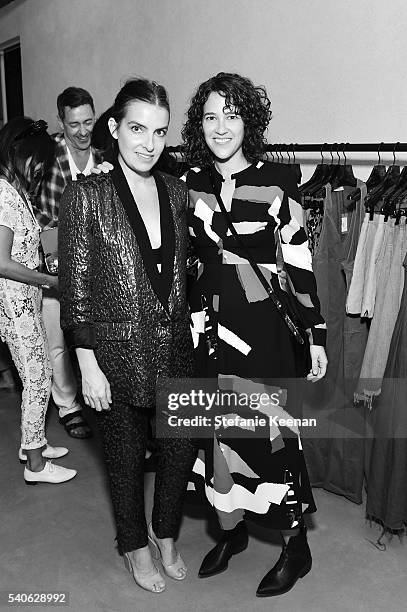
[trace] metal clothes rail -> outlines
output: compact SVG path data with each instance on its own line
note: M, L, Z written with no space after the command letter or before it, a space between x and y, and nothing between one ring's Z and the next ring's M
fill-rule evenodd
M301 143L292 143L288 144L284 143L276 143L266 145L266 152L284 152L296 154L302 152L316 152L321 153L326 152L331 153L336 152L345 154L349 152L370 152L379 154L382 152L392 152L394 155L401 152L407 152L407 143L400 142L392 143L338 143ZM167 146L168 152L181 153L182 149L180 145L176 146Z

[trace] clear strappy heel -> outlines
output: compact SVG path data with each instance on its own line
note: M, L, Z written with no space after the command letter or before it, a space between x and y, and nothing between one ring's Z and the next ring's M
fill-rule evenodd
M148 526L148 536L151 549L152 555L155 559L160 560L164 570L167 575L172 578L176 580L185 580L187 573L187 568L179 552L177 552L177 557L175 562L171 564L165 564L162 557L161 551L158 544L157 540L152 528L151 522Z
M166 586L163 577L154 564L156 572L142 572L135 568L130 557L129 553L123 553L124 564L127 570L132 574L135 581L141 588L154 593L160 593L164 591Z

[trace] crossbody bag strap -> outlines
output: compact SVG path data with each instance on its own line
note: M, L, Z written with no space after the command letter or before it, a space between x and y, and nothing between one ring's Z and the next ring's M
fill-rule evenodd
M215 184L215 181L213 175L213 169L210 172L213 191L215 196L229 228L236 241L243 252L251 267L269 296L277 310L283 319L285 323L297 342L302 345L304 344L304 340L297 326L288 313L283 303L276 294L271 284L269 283L261 272L258 266L242 242L227 211L221 196Z

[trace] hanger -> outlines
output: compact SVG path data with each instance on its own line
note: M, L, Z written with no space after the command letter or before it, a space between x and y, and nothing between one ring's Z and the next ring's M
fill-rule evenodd
M383 179L386 173L386 169L385 165L381 164L380 149L384 143L382 141L378 147L378 152L377 150L378 158L378 164L373 167L371 173L366 182L366 186L368 191L369 192L380 183Z
M367 191L368 193L378 185L382 182L386 172L386 167L379 162L381 162L380 153L380 149L383 143L381 142L378 148L378 164L374 165L370 174L366 182ZM361 199L361 192L360 188L358 188L346 197L348 199L355 203Z
M303 195L310 195L316 185L323 183L324 176L326 176L330 170L330 166L324 162L323 152L323 148L328 145L324 142L320 149L321 163L317 164L313 174L307 182L300 186L300 190Z
M389 197L389 196L393 191L399 179L400 173L400 166L395 163L396 162L395 151L396 145L394 145L393 152L393 164L389 166L381 182L379 183L369 192L365 201L366 208L370 213L370 218L373 219L373 213L381 210L383 203L383 198Z
M295 150L295 146L293 143L291 144L293 155L293 162L291 165L291 167L294 173L296 180L297 185L301 184L302 174L301 167L299 163L296 163Z
M313 186L308 192L310 195L320 199L325 197L325 187L328 183L332 183L332 181L337 171L338 163L334 165L333 149L335 146L338 147L337 143L333 143L331 147L329 152L331 157L331 163L327 167L327 169L325 173L322 177L320 182ZM339 152L338 155L339 158Z
M284 164L283 146L283 145L281 142L279 145L279 151L280 163L283 164Z
M357 181L353 173L353 170L351 165L346 164L346 155L345 150L346 146L344 142L340 145L336 145L338 146L337 152L338 156L338 163L335 174L331 178L331 185L333 191L341 187L349 186L352 187L356 187ZM344 157L344 163L340 165L339 146L342 146L342 149Z
M283 144L285 145L280 145L286 150L288 159L285 165L287 165L293 173L294 174L297 185L301 182L301 180L302 174L300 165L296 163L295 153L295 149L294 144L288 145ZM293 163L291 163L290 148L291 146L293 153Z
M380 212L382 207L385 202L389 202L388 203L391 208L394 205L392 200L400 185L400 180L402 177L402 183L405 179L405 173L403 177L401 172L400 174L400 166L397 164L396 166L396 148L399 143L395 143L393 149L393 163L388 170L388 173L391 168L391 176L395 179L381 194L380 199L376 203L375 210Z
M404 200L407 194L407 165L402 170L399 176L398 180L396 184L395 189L385 196L383 196L384 204L388 206L385 207L393 211L400 210L402 201ZM396 143L395 148L396 146L400 143Z

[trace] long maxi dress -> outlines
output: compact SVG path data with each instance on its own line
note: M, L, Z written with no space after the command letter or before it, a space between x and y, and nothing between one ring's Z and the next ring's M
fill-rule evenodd
M218 172L207 169L193 168L184 176L191 196L187 218L193 248L198 258L198 273L190 293L190 302L197 377L217 379L218 388L244 392L270 392L270 379L295 379L297 375L297 344L252 269L228 227L213 191L214 180L241 240L274 288L281 295L276 263L276 250L279 241L286 271L306 327L310 328L314 344L325 345L326 327L320 312L310 253L304 228L300 195L292 171L283 165L260 161L224 180ZM222 528L231 529L245 512L251 519L277 529L295 528L303 513L316 511L305 463L298 428L272 424L268 418L265 426L240 426L236 419L231 426L214 428L214 436L203 444L195 464L190 487L204 494L216 510ZM217 349L214 353L208 349L208 327L215 331ZM270 410L257 408L251 416L270 416ZM281 405L283 415L290 411L290 396ZM229 412L236 413L236 406Z

